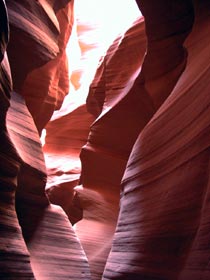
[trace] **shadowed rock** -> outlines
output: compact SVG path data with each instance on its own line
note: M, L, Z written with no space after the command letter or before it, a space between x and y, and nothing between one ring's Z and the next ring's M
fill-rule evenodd
M41 145L38 132L31 115L22 96L12 90L9 66L5 52L8 35L7 30L4 26L1 31L4 34L1 46L3 61L1 61L1 93L1 146L0 150L1 164L1 220L0 275L1 279L70 279L90 279L89 268L85 254L67 217L60 207L50 204L45 193L46 177L46 169ZM17 8L14 13L10 11L10 20L15 23L16 16L21 18L17 25L28 20L27 15L41 7L36 8L38 4L25 1L21 3L13 3L12 8ZM43 58L41 54L36 52L36 40L32 40L30 51L38 56L37 63L42 63L49 58L47 53L51 51L51 47L47 50L47 46L42 46L43 41L37 43L41 45L40 50L46 48L46 57ZM39 34L33 33L33 28L29 29L30 23L29 26L20 25L23 29L26 28L28 32L28 36L37 38L43 30L38 30L39 25L33 26ZM32 61L28 61L28 65L23 72L27 69L32 69L38 65ZM13 50L14 56L14 61L18 61L19 53ZM16 64L16 70L21 72L22 68L22 64ZM40 14L41 16L36 23L38 24L45 15L41 10ZM14 84L22 82L23 75L20 80L18 77ZM12 75L16 77L14 68L12 68ZM17 11L24 11L20 15L16 15ZM6 18L6 10L3 4L3 10ZM7 20L3 23L7 26Z

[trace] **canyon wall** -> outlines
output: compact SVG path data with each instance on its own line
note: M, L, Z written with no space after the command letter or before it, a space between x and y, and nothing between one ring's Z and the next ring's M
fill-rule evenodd
M210 240L209 217L209 126L210 122L209 107L210 102L209 91L209 60L210 4L208 0L152 1L141 0L123 2L128 10L136 6L136 13L130 19L130 23L121 30L94 61L92 66L85 65L86 58L91 55L95 47L91 36L98 25L86 25L85 12L76 10L87 5L82 1L30 1L0 0L1 17L0 22L0 98L1 102L0 125L1 129L0 162L0 279L33 279L138 280L206 280L210 278L208 245ZM73 55L68 61L66 49L72 50L75 43L84 63L73 69ZM110 2L105 4L116 10L116 22L120 17L121 9ZM84 85L84 73L93 73L85 89ZM98 14L103 5L89 2ZM40 137L45 131L46 137L41 144ZM83 92L84 96L79 101L79 95Z
M59 206L51 205L45 192L47 175L43 152L39 136L40 123L36 121L36 116L44 103L37 97L37 102L33 103L27 102L29 94L34 95L33 89L34 79L31 86L29 80L36 70L37 77L42 77L45 81L43 90L38 78L35 83L41 87L36 90L43 95L42 99L47 100L51 92L45 90L51 82L44 77L49 75L50 67L45 69L45 75L37 74L49 63L53 72L57 72L60 67L60 63L55 67L52 61L57 58L60 51L59 40L62 34L57 14L72 11L70 6L62 0L56 8L45 1L38 3L34 1L7 1L7 10L3 1L1 1L1 9L4 13L4 19L1 26L1 131L1 216L0 276L2 279L90 279L89 267L85 253L64 211ZM12 80L9 65L6 54L6 44L11 68ZM55 101L60 99L53 95ZM59 84L56 78L53 82ZM8 10L9 26L7 17Z
M174 53L172 48L168 58L165 45L163 58L166 62L169 57L174 65L177 61L177 57L185 57L184 53L188 53L185 69L171 92L165 101L159 108L139 135L133 147L122 179L121 190L120 211L117 226L111 251L106 266L103 279L156 279L160 280L209 279L209 254L208 250L209 230L208 222L209 194L209 101L209 35L210 20L208 11L209 1L199 1L195 7L195 21L192 31L184 44L185 50L180 46L175 46L178 52ZM169 78L163 83L163 77L155 74L154 88L153 81L149 76L157 73L156 62L162 65L161 46L165 41L161 37L164 33L169 35L169 29L171 35L167 37L167 45L171 46L170 39L176 38L173 45L182 42L193 23L193 10L190 1L177 1L178 13L167 18L158 14L155 5L160 3L154 3L154 11L145 3L139 1L141 9L145 15L146 29L149 41L151 36L152 41L148 43L148 57L150 57L149 45L153 51L153 43L158 55L160 47L160 54L145 67L146 87L156 104L160 102L159 95L162 89L164 96L169 82L173 81L173 68L166 72ZM158 28L164 25L164 30L156 33L157 37L152 36L154 25ZM177 5L173 2L173 13ZM159 18L152 17L154 12ZM147 13L152 15L147 20ZM169 27L171 18L172 29ZM162 66L161 73L165 72ZM180 25L174 22L178 20ZM144 63L147 64L147 56Z

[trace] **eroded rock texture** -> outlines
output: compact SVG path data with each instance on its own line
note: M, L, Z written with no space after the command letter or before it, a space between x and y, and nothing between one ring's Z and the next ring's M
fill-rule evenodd
M146 45L143 17L136 21L131 29L120 40L116 40L113 46L109 49L103 64L103 71L97 85L92 84L90 94L89 98L95 98L98 111L101 105L101 92L104 96L102 112L96 120L91 126L87 144L83 148L81 153L82 169L81 182L84 189L78 192L82 201L86 199L86 192L89 193L89 189L95 192L94 197L99 197L93 202L85 203L84 208L84 219L78 223L76 229L77 233L83 241L84 248L89 247L86 240L89 233L85 228L95 227L95 229L92 235L93 240L88 242L90 247L87 254L93 267L95 279L100 279L100 274L103 269L111 244L119 208L119 201L120 183L127 161L130 152L138 134L150 118L153 112L153 105L150 98L143 89L140 95L141 86L133 86L134 80L140 68L143 57L145 53ZM98 215L97 204L101 205L101 209ZM95 224L93 216L97 217L98 222ZM89 110L91 111L93 107L89 102ZM91 204L96 205L96 207L91 209ZM131 67L127 68L128 60ZM105 233L101 239L101 232ZM97 102L98 92L100 97ZM98 244L96 248L95 239Z
M87 102L88 110L98 117L91 127L87 143L83 148L81 153L82 169L82 181L84 194L88 189L94 190L101 198L101 205L103 200L112 213L106 213L105 206L99 215L95 212L95 217L101 215L95 231L95 239L100 246L96 247L94 241L86 243L84 228L89 228L88 224L91 219L87 217L77 224L76 231L84 242L83 248L87 248L87 254L93 267L95 279L100 279L99 273L106 259L114 230L119 207L119 197L121 180L126 167L127 161L136 139L161 104L170 94L185 66L187 53L183 45L184 40L191 30L193 19L193 6L187 2L181 5L174 3L168 4L163 1L160 5L156 2L156 7L141 2L146 21L146 35L143 18L136 21L121 40L117 40L109 50L103 62L97 72L91 87ZM103 241L96 239L99 235L96 230L107 228ZM119 253L119 267L123 258L127 264L127 257ZM126 238L122 242L125 247L124 252L127 253L126 246ZM108 221L103 221L103 210ZM112 257L114 265L118 260L116 257ZM89 211L85 203L84 214ZM123 223L127 223L126 214L123 218ZM118 271L118 264L112 270ZM82 201L82 190L79 194ZM133 278L127 274L128 280ZM163 17L167 10L167 17ZM108 265L107 271L111 270ZM174 20L168 22L170 18ZM117 251L114 247L115 255ZM106 239L106 245L103 244Z
M73 9L74 1L28 1L0 0L0 63L0 125L1 129L0 164L0 279L20 279L55 280L59 279L112 280L206 280L210 278L209 267L209 145L210 124L209 105L209 60L210 4L208 0L198 1L185 0L175 1L136 1L142 13L131 17L130 25L126 27L105 47L99 44L104 53L98 54L92 66L85 65L86 58L92 55L95 45L93 31L105 30L101 26L88 24L78 16L88 13L87 6L92 5L99 17L100 12L107 4L117 11L113 23L120 17L122 5L127 5L129 11L135 1L106 1L97 6L93 1L77 1L77 7L86 9L75 15ZM76 70L67 65L66 49L69 38L76 42L81 58ZM98 65L95 76L90 86L86 104L77 100L77 94L86 93L84 74ZM39 137L43 128L46 128L46 142L42 149ZM10 32L8 26L7 9L10 23Z
M14 89L19 91L24 98L31 114L40 133L50 118L55 109L58 109L63 101L64 97L69 92L69 83L68 64L65 50L72 29L73 19L73 1L63 1L48 3L48 1L37 1L7 1L8 11L10 16L11 36L8 50L11 66L13 70ZM16 65L21 65L21 71ZM19 56L15 55L19 50Z
M48 171L48 187L47 192L51 201L62 206L73 223L80 218L83 210L83 219L75 225L76 232L87 255L93 279L101 279L102 274L111 245L112 239L115 229L119 206L119 197L120 181L123 174L129 153L137 135L139 127L143 126L153 109L150 98L146 96L139 97L136 89L128 99L126 96L138 73L142 63L146 48L146 39L144 29L144 22L142 17L138 19L134 18L129 29L125 34L120 34L107 53L101 65L103 72L100 78L97 71L97 74L91 86L87 107L83 104L76 109L70 102L63 105L60 112L56 113L46 128L47 134L44 148ZM91 131L101 124L96 146L94 142L82 155L87 159L80 179L81 167L79 156L81 149L85 144L92 124L97 115L94 112L97 104L92 105L100 90L106 99L102 115L91 127ZM86 59L87 53L92 53L95 46L84 39L86 31L94 39L94 33L90 26L85 27L80 17L77 22L77 30L79 43L81 47L82 59ZM84 89L79 82L75 82L76 76L74 72L71 78L79 95ZM111 110L115 105L119 107L111 112L109 117L104 116L109 114L107 108ZM82 69L78 69L77 77L83 77ZM121 124L121 118L124 113L126 124ZM105 87L100 89L97 79ZM134 110L130 110L132 103L136 103ZM139 115L143 116L141 121L136 121ZM125 140L124 144L119 141L123 136ZM129 60L130 66L128 70L126 66ZM131 134L129 138L124 137L127 134ZM130 45L130 51L128 55L127 50ZM123 132L125 125L128 129ZM117 105L125 98L121 105ZM71 91L68 98L71 100ZM148 107L149 113L145 112ZM106 174L111 174L110 178ZM134 126L130 125L133 121Z
M165 102L159 109L139 136L132 150L122 181L122 192L120 214L112 248L106 267L103 279L195 279L209 279L209 254L208 250L209 234L208 220L209 172L209 98L209 41L208 37L210 19L208 10L209 4L207 0L197 4L195 11L196 15L195 25L192 32L188 38L185 45L188 52L188 58L186 68L175 87ZM183 2L177 7L186 9L184 13L179 11L179 16L191 17L191 2Z
M155 111L157 111L164 101L171 93L184 70L187 78L186 85L191 79L186 72L187 52L191 50L189 40L184 46L183 44L193 25L194 15L193 7L190 1L161 5L153 9L145 4L142 10L146 18L146 29L148 41L147 52L142 69L131 89L127 88L123 91L123 68L115 74L114 67L119 70L119 61L116 54L121 52L121 64L124 57L121 46L113 45L98 71L95 79L91 86L91 90L88 99L88 110L99 118L91 126L88 143L82 150L81 156L82 162L82 176L81 181L83 188L77 188L78 195L83 202L84 216L83 220L77 224L76 230L83 243L88 255L94 277L99 279L104 260L111 242L118 205L118 199L119 183L127 161L126 157L122 160L123 164L114 165L119 150L119 155L123 158L124 148L128 156L130 151L126 143L132 141L132 137L124 139L123 134L131 136L136 134L128 133L125 129L135 130L135 117L133 114L132 125L128 125L126 111L120 107L125 101L131 99L132 94L136 89L143 99L143 95L150 105L144 108L148 116L142 126L137 128L136 137ZM188 246L188 240L181 241L180 235L176 236L173 226L176 227L176 222L170 221L171 233L163 237L163 248L159 244L162 237L155 240L153 245L153 239L149 239L144 246L144 235L139 244L137 242L141 233L141 225L138 236L132 223L130 226L131 230L127 234L127 211L120 216L125 233L116 233L117 244L110 256L104 276L111 279L131 279L135 278L150 279L156 278L165 279L177 279L186 253L182 248ZM157 247L156 251L160 247L163 255L166 249L165 257L168 261L168 267L164 266L166 262L162 261L163 268L158 264L160 272L154 272L150 267L153 263L148 261L146 255L142 270L146 268L148 263L148 272L135 272L135 257L142 254L141 249L146 252L145 245ZM181 252L176 265L170 265L169 256L177 255L175 246ZM164 226L158 223L158 213L154 210L154 229L157 225L164 234ZM135 204L131 200L132 211L128 210L132 218L142 199L138 198L140 202ZM149 139L153 137L152 132L150 138L144 140L151 150L154 143ZM127 250L130 246L136 252L129 254ZM150 259L154 260L159 256L151 253ZM140 147L134 151L134 156L138 156ZM141 270L141 261L140 259L136 269ZM201 18L200 11L196 9L196 16ZM131 103L134 110L138 99ZM142 115L142 109L137 120L143 120ZM163 136L160 131L158 144ZM159 12L156 18L154 14L155 9ZM131 76L124 80L132 82ZM123 196L122 201L126 202L127 196ZM91 225L91 239L88 231ZM192 33L190 38L194 38L196 33ZM159 124L159 132L164 123ZM103 240L99 238L103 230ZM122 123L124 131L119 129ZM140 217L136 213L136 221ZM150 215L149 206L146 210ZM168 186L168 188L173 188L173 184ZM156 158L163 156L159 153ZM130 106L125 106L128 111ZM122 83L116 85L116 81ZM133 178L131 178L131 184L133 184ZM141 134L144 135L144 128ZM109 208L110 212L104 209ZM141 60L137 60L141 65ZM115 79L111 77L112 73ZM113 192L116 187L116 193ZM125 263L121 264L123 259ZM132 232L134 230L134 238ZM170 126L169 122L168 131Z
M0 182L1 186L0 191L0 238L0 275L2 279L14 279L17 277L24 279L24 278L33 279L33 275L30 264L29 254L24 241L15 210L15 193L17 186L17 175L20 165L20 159L17 154L13 145L12 144L8 135L8 131L6 125L6 114L9 107L9 102L12 85L9 63L7 58L6 49L8 42L9 34L7 17L7 13L4 1L0 1L1 18L0 31L1 38L0 43L0 59L1 63L0 70L0 100L1 104L0 123L1 130L0 133L1 137L0 154L0 164L1 168L0 177Z
M7 116L7 126L9 130L9 136L22 161L19 173L17 177L18 183L16 194L16 208L24 239L30 255L30 260L34 275L36 279L68 279L72 276L72 279L89 279L88 266L85 255L73 230L64 212L58 207L50 204L45 194L46 174L45 164L38 133L30 113L29 113L22 97L12 91L12 97L11 104ZM15 121L18 117L18 123Z
M22 95L22 87L29 72L50 60L55 58L59 49L58 44L59 29L53 25L57 17L50 7L53 3L43 7L43 3L28 1L7 1L11 26L11 44L9 50L9 57L11 64L11 69L14 85L14 92L11 85L9 66L5 52L8 36L6 10L3 1L1 5L5 15L1 27L1 101L1 163L1 243L0 278L6 279L90 279L89 266L84 252L65 213L60 207L50 204L45 193L46 178L47 178L45 163L37 128ZM28 42L28 52L24 53ZM61 6L56 8L60 9L64 2L60 2ZM45 37L45 27L48 32ZM8 99L11 94L11 100Z

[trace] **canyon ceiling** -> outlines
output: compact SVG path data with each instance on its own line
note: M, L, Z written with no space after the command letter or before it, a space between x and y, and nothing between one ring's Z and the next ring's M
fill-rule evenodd
M111 0L107 1L83 0L0 0L0 138L0 279L9 280L23 279L50 280L66 279L81 280L210 280L210 274L210 99L210 0L204 0L150 0Z

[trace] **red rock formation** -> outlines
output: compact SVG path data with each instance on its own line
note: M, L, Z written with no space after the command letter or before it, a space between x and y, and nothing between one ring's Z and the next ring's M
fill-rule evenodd
M89 228L87 223L94 219L87 218L78 223L76 229L77 233L80 237L87 252L92 270L95 275L95 279L99 279L99 272L102 268L103 260L105 261L115 227L115 220L118 214L118 200L120 189L120 184L127 162L127 160L137 136L147 123L155 111L171 91L183 70L186 63L186 53L184 48L182 47L183 41L190 29L191 25L187 17L186 23L182 21L184 34L174 36L175 28L172 32L170 27L156 38L153 30L149 30L150 24L146 20L146 29L148 38L147 43L147 53L145 57L146 43L143 21L137 22L127 33L121 43L116 41L112 48L111 47L103 63L99 69L94 82L91 87L90 94L88 98L88 110L96 115L102 110L102 112L91 127L87 143L83 148L81 153L82 169L82 178L81 183L83 184L84 200L86 188L93 190L101 196L101 201L105 200L107 209L112 205L112 219L110 216L109 223L104 221L100 211L102 217L96 228L91 248L88 239L89 234L84 232L83 228ZM106 227L107 224L107 236L102 240L107 240L106 246L106 253L94 246L99 234L98 229ZM165 55L163 52L167 46L169 50L169 56ZM185 17L185 11L177 17L180 19ZM144 58L144 62L141 70L137 78L137 75ZM90 206L84 209L84 214L89 211ZM155 31L162 31L158 24ZM82 191L80 190L79 195L83 201ZM91 210L98 217L97 211ZM164 79L167 81L162 87ZM102 242L98 241L101 247ZM148 17L150 21L150 13ZM155 55L157 51L158 56Z
M46 142L44 146L45 157L48 173L47 193L51 202L60 205L68 215L69 219L73 223L81 219L82 215L81 209L79 204L77 205L78 201L74 196L75 192L74 187L78 185L81 172L81 163L79 159L79 156L82 146L86 143L89 131L89 128L94 119L92 115L87 112L85 105L82 105L77 108L69 108L70 112L69 113L54 120L49 123L46 128L47 133L46 138Z
M8 50L11 66L13 71L14 89L19 92L24 98L31 114L40 133L52 115L55 109L59 108L63 101L64 97L69 92L69 84L68 63L65 50L72 29L73 19L73 1L62 1L54 7L46 1L32 2L25 1L20 3L17 1L7 1L10 16L11 36ZM15 55L18 47L28 51L20 52L18 59ZM20 33L26 37L20 42L18 35ZM22 64L21 71L18 71L17 64ZM36 44L37 51L34 54L34 44Z
M196 9L196 20L193 31L187 40L185 45L188 52L188 61L184 72L171 94L139 136L132 150L122 182L122 193L120 214L112 248L106 267L103 279L166 279L175 280L194 279L209 279L208 261L209 257L208 246L209 239L208 212L209 205L208 201L209 191L209 114L208 110L209 104L209 39L207 27L210 23L209 11L209 1L202 1Z
M25 0L23 1L7 0L6 3L8 10L10 26L10 39L8 47L8 51L9 59L12 71L14 90L20 92L27 75L33 70L43 65L50 60L54 58L58 54L59 50L57 42L57 38L59 33L59 28L57 20L55 16L51 18L40 3L36 1L29 1ZM17 65L21 65L21 72L20 69Z
M13 92L11 103L7 116L7 127L9 131L10 140L13 144L22 162L17 179L18 183L16 194L16 208L24 239L30 254L30 260L33 272L36 279L68 279L73 276L76 279L89 279L90 277L86 257L75 234L69 221L64 213L58 206L50 205L45 193L46 175L45 164L38 133L32 118L28 111L23 98L19 95Z
M134 22L125 34L120 34L100 61L100 66L91 85L87 100L87 109L83 103L77 106L73 104L72 90L61 107L65 95L69 92L68 68L65 50L72 28L74 17L72 10L73 1L61 0L18 1L7 0L11 30L8 51L14 87L13 91L9 64L6 53L9 35L5 2L0 0L1 17L0 22L0 125L1 129L0 164L0 279L38 279L133 280L209 280L209 190L209 102L209 47L210 5L208 0L196 1L187 0L171 1L136 1L145 18L145 25L142 17ZM76 30L83 63L71 71L70 84L77 91L85 91L83 67L87 54L91 54L94 44L86 42L85 31L89 36L93 30L92 25L87 26L76 17L77 25ZM56 113L46 127L47 136L44 148L47 172L39 136L42 129L49 120L54 110L62 108ZM78 1L77 5L88 8L85 1ZM49 199L63 208L50 204ZM191 32L195 11L195 23ZM76 224L73 228L69 220ZM93 64L98 63L99 55ZM45 192L47 180L47 197Z
M34 119L40 133L50 119L54 111L59 109L63 101L65 96L69 91L69 75L68 62L66 54L66 46L70 36L72 28L73 20L73 1L71 1L63 8L58 10L56 14L56 19L57 19L60 32L57 39L58 41L59 53L56 58L50 61L42 67L35 70L28 75L21 92L25 99L28 107Z
M23 82L28 72L47 61L57 53L52 56L50 44L43 35L42 27L46 26L52 34L54 29L51 18L47 17L42 7L37 3L29 1L22 1L21 4L15 1L8 1L10 22L12 27L11 34L17 29L19 37L15 41L17 48L13 49L10 44L11 61L15 92L11 88L9 68L5 57L1 65L1 96L2 102L1 129L1 209L1 217L0 278L5 279L70 279L90 279L89 267L83 250L66 215L60 207L50 204L45 193L46 177L46 169L41 145L38 132L32 117L27 108L24 99L20 94ZM1 4L4 13L4 20L1 29L2 37L1 42L2 60L8 38L6 12L3 1ZM21 44L31 43L29 55L35 55L36 61L27 56L28 60L22 70L22 64L18 64L19 58L23 58L25 48L21 50ZM58 50L56 39L53 44ZM11 94L11 101L7 98ZM24 24L29 21L29 25Z
M109 155L102 151L99 159L94 158L94 152L97 156L98 149L94 150L87 164L90 164L88 172L93 172L87 176L91 181L86 189L87 177L85 173L82 174L82 179L83 187L76 187L80 174L80 164L78 156L82 146L86 143L90 125L93 121L95 117L88 114L84 106L71 110L72 104L66 103L61 110L46 127L47 134L46 139L46 143L44 147L49 176L48 184L49 188L47 191L51 201L60 205L64 208L73 223L81 216L81 207L83 210L83 220L76 224L75 228L78 235L87 254L90 265L93 279L100 279L102 274L108 253L110 249L112 238L115 228L116 220L118 212L119 194L119 185L125 166L129 151L132 146L132 137L135 137L135 132L141 123L137 123L125 133L130 133L130 136L118 151L114 151L118 143L116 138L112 149L113 137L108 135L107 127L112 123L109 129L116 129L115 135L120 131L118 140L122 135L124 123L118 129L120 114L127 114L128 118L127 122L132 122L135 115L144 114L145 110L138 113L140 99L137 92L131 94L130 100L127 98L121 106L124 111L120 113L120 109L117 109L113 116L103 128L102 133L105 132L108 138L100 140L108 144L110 151ZM105 58L105 70L103 74L103 78L107 78L106 83L106 102L104 106L104 113L106 105L112 107L123 99L134 80L138 72L145 53L146 44L146 40L144 32L144 23L142 19L135 22L130 30L124 35L119 37L108 52ZM92 53L95 46L92 42L88 45L88 41L84 41L84 28L81 17L77 23L78 40L81 40L80 44L82 49L82 59L85 59L88 53ZM77 94L84 90L84 86L80 88L80 83L75 82L76 75L73 73L73 81L76 86ZM93 38L93 31L89 25L86 31ZM135 112L129 109L132 103L136 103ZM107 192L104 188L105 184L113 185ZM121 56L125 56L120 65L124 71L119 71L119 63L121 60ZM78 77L84 77L84 73L78 72ZM129 72L126 67L129 60L130 66ZM127 49L130 45L130 55L127 54ZM107 174L111 174L110 180L108 180ZM76 198L72 198L76 190ZM116 77L115 84L112 77ZM70 92L69 97L70 101L72 92ZM148 103L145 96L145 104ZM111 211L106 211L107 207ZM85 185L83 179L83 174L85 181ZM141 47L139 48L137 41ZM53 133L56 129L57 133ZM78 208L74 208L77 204Z
M183 44L184 40L191 30L193 21L193 6L191 0L179 1L173 1L167 2L163 0L158 2L156 1L149 2L136 0L137 3L145 18L147 41L147 52L140 77L140 83L144 82L144 86L148 93L151 97L156 108L160 106L171 92L179 77L185 68L186 65L187 53Z
M15 193L17 186L17 175L20 165L20 159L17 154L13 145L12 144L8 135L8 131L6 125L6 115L9 105L10 94L12 85L9 65L6 53L6 49L9 36L8 30L7 13L4 1L0 1L1 18L0 31L0 63L1 61L0 70L0 102L1 106L0 117L0 133L1 137L0 154L0 210L0 277L3 279L14 279L18 277L24 279L24 278L33 279L33 275L30 263L29 254L24 241L15 210Z
M105 58L103 65L103 71L97 85L98 76L92 85L89 98L95 98L97 101L97 95L104 96L104 100L102 112L91 126L87 144L83 148L81 153L82 169L81 182L83 186L82 190L77 191L84 209L84 218L76 225L76 231L86 251L91 267L94 279L100 279L109 252L116 223L119 207L120 182L123 175L129 154L139 132L144 126L153 114L153 105L149 97L141 87L133 86L134 80L139 72L146 48L143 17L135 22L130 30L128 30L124 37L115 41L114 45L110 48ZM93 103L88 102L89 110L94 111ZM93 193L93 198L87 203L90 193ZM91 238L89 229L94 228ZM99 98L98 108L102 107ZM100 237L102 232L104 232L103 239ZM97 206L101 204L99 211ZM110 212L106 210L110 208Z
M79 207L83 209L83 220L76 224L76 231L87 254L91 268L93 279L100 279L112 240L118 213L120 182L126 166L129 154L138 135L156 110L172 91L186 64L186 53L183 42L190 30L192 23L190 16L185 19L185 7L179 8L181 12L177 19L182 18L182 34L173 34L179 32L180 26L173 26L173 32L170 26L162 33L162 25L156 25L159 17L155 18L156 31L161 31L157 38L150 27L150 23L146 22L148 39L147 44L147 54L145 58L146 40L143 20L138 20L122 39L117 39L107 53L90 88L90 92L87 101L87 108L97 119L91 126L87 144L83 148L81 153L82 167L81 187L75 188L77 196L77 204L79 198ZM62 163L54 162L50 170L55 186L49 190L50 197L57 203L62 205L72 220L72 206L70 202L73 196L73 188L76 182L71 179L73 171L62 168ZM66 117L61 120L56 120L49 125L49 132L45 149L49 158L48 150L51 150L51 156L59 159L58 146L62 139L71 146L71 135L67 140L67 131L73 131L64 127ZM71 156L76 154L68 147L63 153L63 159L67 151ZM58 127L60 132L57 137L53 137L53 131ZM77 116L75 112L68 115L69 120ZM65 182L58 178L57 174L65 177ZM168 56L164 54L166 46L169 52ZM176 15L176 9L168 12ZM150 10L145 8L145 13L151 12ZM142 69L140 68L144 58L144 63ZM153 18L149 13L148 19ZM60 184L56 186L56 180ZM106 208L111 209L110 213Z

